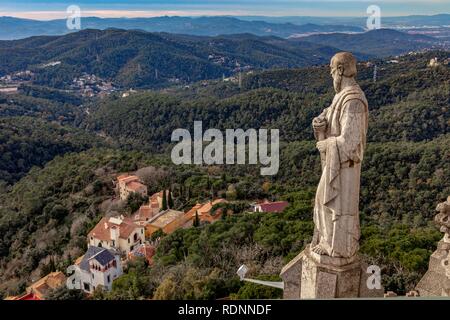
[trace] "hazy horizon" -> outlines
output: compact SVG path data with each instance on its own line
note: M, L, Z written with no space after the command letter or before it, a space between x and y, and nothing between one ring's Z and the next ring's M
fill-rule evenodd
M220 14L216 15L172 15L164 14L166 15L144 16L111 16L89 15L82 15L82 18L114 19L140 19L151 18L174 17L196 18L207 17L218 17L243 18L249 19L252 18L300 18L347 18L352 19L365 18L368 16L327 16L295 15L284 15L280 16L268 15L221 15ZM60 17L49 18L45 19L41 19L30 17L18 16L5 14L2 12L0 12L0 18L14 18L31 20L40 21L49 21L62 19L66 19L66 13L61 13ZM440 15L450 15L450 13L442 12L443 13L429 14L398 15L388 16L384 16L389 18L402 17L426 16L430 17Z
M201 0L195 0L187 2L182 0L157 1L139 0L126 1L120 0L99 1L79 0L75 1L57 0L8 0L0 2L0 16L6 16L39 20L49 20L65 18L67 9L71 5L79 5L83 17L114 18L147 18L165 16L175 16L194 17L205 16L264 17L333 17L358 18L367 17L367 7L373 4L380 6L382 17L397 17L401 16L449 14L449 0L415 0L411 1L399 0L390 1L386 0L380 0L375 3L367 0L355 0L349 1L329 0L308 1L298 0L273 0L262 2L255 0L217 0L213 1Z

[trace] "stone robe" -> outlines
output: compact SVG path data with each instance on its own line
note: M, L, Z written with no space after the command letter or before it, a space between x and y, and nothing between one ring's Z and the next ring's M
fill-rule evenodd
M359 198L361 165L365 147L368 122L368 105L364 94L358 85L345 88L335 96L330 107L326 108L318 118L326 119L325 133L320 134L326 139L327 143L323 170L316 194L314 213L314 221L316 229L315 242L321 244L329 256L334 257L351 258L356 254L359 248L360 229L359 218Z

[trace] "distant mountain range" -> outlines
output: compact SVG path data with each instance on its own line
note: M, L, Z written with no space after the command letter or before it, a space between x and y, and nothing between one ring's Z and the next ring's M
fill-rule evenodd
M253 21L257 20L272 23L290 23L298 25L306 24L308 23L320 25L342 25L355 26L365 28L366 26L367 17L323 17L301 16L265 17L267 16L238 16L239 19L247 21ZM381 23L383 28L391 28L398 27L402 28L419 27L431 27L429 26L440 27L449 26L450 14L442 13L444 14L428 15L416 15L393 17L381 17Z
M317 44L330 46L341 49L346 51L362 53L371 56L376 56L380 57L392 55L398 55L409 51L413 51L440 46L440 42L436 38L419 34L414 35L389 29L377 29L369 32L358 34L351 34L337 33L312 35L307 37L301 38L301 41L305 41Z
M117 28L131 30L140 30L152 32L162 32L209 36L215 36L225 34L250 33L261 36L276 36L285 38L295 35L305 35L315 33L344 32L348 33L363 32L366 28L366 17L275 17L253 16L232 17L228 16L196 17L163 16L151 18L112 18L82 17L81 24L81 29L100 29ZM65 19L43 21L6 17L0 17L0 40L6 40L17 39L40 35L60 35L74 32L67 28ZM450 14L440 14L431 16L382 17L382 27L397 28L411 28L435 26L440 27L449 26Z
M162 16L164 17L146 18L109 18L87 17L82 18L81 23L81 29L100 29L117 28L129 30L139 30L151 32L162 32L186 34L206 36L215 36L225 34L248 33L263 36L269 36L288 37L297 34L301 34L323 32L364 32L363 28L359 26L341 25L320 25L309 23L298 25L290 23L271 23L263 21L248 21L239 19L232 17L200 17L196 18L186 17L174 17ZM42 21L14 18L12 17L0 17L0 39L7 40L24 38L39 35L59 35L66 34L73 31L67 28L65 19Z
M148 87L163 86L171 83L182 83L228 76L238 71L247 71L253 69L284 68L322 64L328 61L329 57L337 52L336 48L310 43L290 41L275 37L260 37L248 34L233 35L217 37L206 37L137 31L110 29L108 30L86 30L61 36L42 36L10 41L0 41L0 74L6 74L14 71L30 69L36 72L35 83L54 87L65 88L71 84L74 78L83 73L94 74L103 78L113 80L117 85L125 87Z
M113 82L120 87L160 87L175 83L183 84L201 80L227 77L240 71L309 66L328 63L331 56L339 51L346 50L351 51L361 60L398 54L433 47L438 40L420 35L410 35L397 31L385 29L375 30L359 34L338 34L317 35L295 39L285 39L271 36L261 37L250 34L242 34L211 37L112 29L106 30L86 30L61 36L41 36L9 41L0 41L0 76L22 70L31 70L35 72L34 84L59 88L66 88L72 84L74 79L84 73L91 74Z

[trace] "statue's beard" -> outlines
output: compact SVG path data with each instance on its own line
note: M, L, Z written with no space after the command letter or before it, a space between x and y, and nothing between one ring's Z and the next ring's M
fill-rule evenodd
M336 76L333 80L333 85L336 93L339 93L341 91L342 77L340 76Z

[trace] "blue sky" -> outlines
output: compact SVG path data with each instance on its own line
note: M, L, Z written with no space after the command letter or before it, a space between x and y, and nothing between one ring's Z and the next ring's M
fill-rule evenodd
M120 17L175 15L191 16L208 15L255 15L278 16L366 16L366 8L373 4L380 6L383 16L396 16L418 14L450 13L450 0L380 0L376 1L368 0L354 0L350 1L334 0L318 0L314 1L294 0L193 0L168 0L164 1L158 0L72 0L68 1L62 0L0 0L0 15L25 17L37 19L51 19L65 16L66 8L70 5L77 5L81 8L83 16Z

